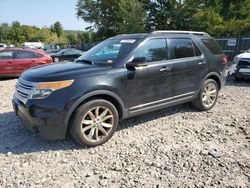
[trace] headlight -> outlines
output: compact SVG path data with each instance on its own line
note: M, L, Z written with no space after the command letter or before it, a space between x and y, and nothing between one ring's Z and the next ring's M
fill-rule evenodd
M74 80L66 80L66 81L48 82L40 82L36 84L32 92L29 97L31 99L38 99L47 97L53 92L60 89L68 87L73 84Z

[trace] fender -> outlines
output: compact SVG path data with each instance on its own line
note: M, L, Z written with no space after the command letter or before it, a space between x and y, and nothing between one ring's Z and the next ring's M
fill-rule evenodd
M73 105L72 105L67 114L64 122L67 127L70 118L73 113L78 106L85 100L91 97L93 97L99 95L106 95L114 98L120 105L122 109L122 118L127 116L127 111L123 102L121 98L116 94L110 91L104 90L98 90L86 94L81 97L75 101Z
M208 78L212 76L214 76L218 79L219 83L219 87L222 88L224 84L223 84L225 79L222 79L222 75L218 74L220 73L214 72L210 72L210 73L206 75L205 79L202 81L204 81Z
M217 78L219 82L219 85L218 85L221 89L224 84L223 83L223 79L222 81L221 75L220 75L216 72L211 72L206 75L201 83L201 85L200 85L198 93L199 93L200 90L205 80L209 79L208 78L213 76Z

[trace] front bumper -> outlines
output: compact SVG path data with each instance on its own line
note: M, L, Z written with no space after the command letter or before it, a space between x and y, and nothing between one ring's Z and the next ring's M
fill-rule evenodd
M20 101L14 96L12 100L13 108L16 114L20 119L22 123L28 130L32 131L36 131L42 138L50 140L60 140L65 138L67 130L67 126L65 125L64 124L64 118L63 112L58 111L58 109L46 108L43 107L35 104L29 103L24 104Z
M250 77L250 68L245 69L247 68L238 68L232 75L239 78L244 78L249 79ZM241 71L243 70L248 70L246 71Z

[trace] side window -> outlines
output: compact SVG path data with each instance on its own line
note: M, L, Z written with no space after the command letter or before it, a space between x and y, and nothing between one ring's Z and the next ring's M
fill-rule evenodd
M73 49L73 54L80 54L82 52L79 50L75 49L74 51Z
M44 56L44 55L37 53L36 52L36 57L39 58L45 57Z
M193 43L191 39L184 39L178 38L180 39L169 39L169 44L172 50L171 59L177 59L182 58L193 57L195 56Z
M37 58L36 54L32 52L26 51L16 51L15 54L15 59L26 59L33 58Z
M193 41L194 50L195 54L195 56L200 56L201 55L201 51L200 50Z
M71 50L65 50L63 53L63 55L67 55L71 54Z
M144 43L144 45L142 46L134 52L134 59L142 59L146 61L144 62L152 62L165 60L167 59L167 55L166 40L164 39L152 39Z
M0 59L12 59L13 53L12 51L4 51L0 52Z
M69 50L65 50L63 54L64 55L70 55L74 54L74 49L67 49Z

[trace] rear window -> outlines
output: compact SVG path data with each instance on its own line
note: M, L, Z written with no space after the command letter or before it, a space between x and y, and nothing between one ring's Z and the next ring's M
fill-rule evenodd
M214 54L216 55L221 54L223 54L223 52L220 47L214 39L202 39L203 44Z
M38 53L36 53L36 57L41 58L43 57L43 55Z

